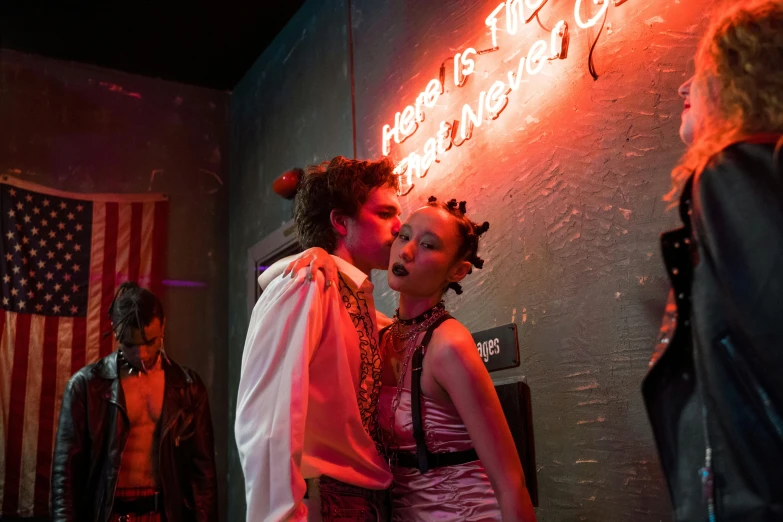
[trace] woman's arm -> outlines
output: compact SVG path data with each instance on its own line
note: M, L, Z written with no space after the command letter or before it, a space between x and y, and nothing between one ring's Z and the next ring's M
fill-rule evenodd
M265 290L274 279L283 274L289 264L299 258L302 254L284 257L278 260L271 265L263 272L258 276L258 283L262 290Z
M516 447L492 381L479 356L471 336L465 327L456 321L448 321L437 329L430 345L425 364L430 367L434 380L447 393L457 409L467 429L475 448L491 482L499 502L504 521L532 522L536 520L531 500L526 486L524 474Z
M272 281L280 275L285 276L290 274L294 278L300 269L308 267L310 268L307 280L311 282L315 279L315 271L320 270L324 273L326 281L325 285L327 289L333 285L337 280L337 269L336 264L331 257L325 250L318 247L314 247L304 251L297 255L288 256L275 262L258 277L258 283L262 290L265 290Z

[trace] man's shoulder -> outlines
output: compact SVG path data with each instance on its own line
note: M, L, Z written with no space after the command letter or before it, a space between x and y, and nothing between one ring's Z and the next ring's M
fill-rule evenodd
M85 365L73 374L68 381L67 388L73 392L80 389L85 391L92 388L94 382L98 382L103 379L101 369L106 367L111 361L112 354L92 363Z
M112 352L112 353L82 367L72 376L72 380L77 378L80 379L90 380L97 377L101 370L109 367L114 363L114 359L116 356L116 352Z
M161 353L161 356L164 357L163 366L166 372L166 377L168 381L175 384L195 386L198 387L204 387L203 381L198 373L190 367L180 363L170 357L166 353Z
M301 268L295 275L279 276L272 280L262 294L261 300L266 296L273 296L281 294L304 292L312 291L316 281L320 278L321 282L324 283L324 277L321 271L316 271L316 279L312 282L308 279L309 267ZM320 288L324 288L322 283Z
M317 303L328 302L331 298L339 299L339 292L332 288L325 289L325 275L320 270L316 272L315 277L312 281L308 278L309 268L303 268L294 276L278 277L271 282L256 303L255 309L267 308L275 304L291 303L299 306L308 303L312 306Z
M85 366L80 369L69 378L68 387L80 386L78 385L84 386L95 377L93 370L97 363L97 362Z
M270 284L255 304L249 321L246 342L258 343L260 339L272 339L289 332L298 317L318 317L325 323L335 321L344 307L340 306L341 299L339 290L332 287L325 289L325 278L319 270L314 281L309 281L301 271L295 278L278 278Z
M775 143L758 142L742 142L733 144L714 155L704 167L698 171L694 179L694 190L696 194L710 193L715 194L720 198L735 199L740 195L747 193L779 193L782 181L779 171L774 162L776 148Z
M773 162L775 145L767 143L739 143L728 147L712 158L710 162L694 176L693 189L694 221L698 224L708 221L716 220L716 225L730 221L743 224L751 229L756 229L759 222L773 222L780 223L780 204L783 199L783 178ZM726 229L722 224L719 228Z

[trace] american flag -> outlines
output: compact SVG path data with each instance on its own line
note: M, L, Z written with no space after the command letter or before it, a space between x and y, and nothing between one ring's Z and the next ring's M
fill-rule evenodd
M62 395L67 381L77 370L113 352L113 336L101 337L111 327L107 312L117 286L124 281L132 279L158 293L163 269L168 201L161 194L105 195L67 193L5 177L0 184L0 280L2 307L0 311L0 434L0 517L49 516L50 474L54 440Z

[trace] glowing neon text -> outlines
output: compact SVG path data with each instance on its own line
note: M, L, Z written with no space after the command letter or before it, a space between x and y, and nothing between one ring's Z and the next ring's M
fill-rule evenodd
M473 104L467 103L461 107L460 120L440 121L436 136L426 139L422 153L412 152L400 161L395 170L399 180L398 191L401 195L407 194L413 186L413 177L424 177L433 164L453 146L460 146L472 138L475 129L498 118L509 104L509 94L519 89L521 84L541 72L547 61L566 58L569 38L569 26L565 20L560 20L554 26L548 39L539 39L532 44L526 55L520 58L514 69L507 72L507 81L495 80L488 89L480 91L478 98ZM529 23L548 0L508 0L497 5L484 20L491 34L492 48L478 51L473 47L468 47L447 60L453 61L453 83L456 88L463 87L476 70L476 61L480 55L498 50L499 23L504 20L506 33L511 36L516 35L522 25ZM420 123L425 121L426 109L434 107L440 96L446 92L445 65L442 65L437 79L430 80L423 91L419 93L414 102L395 114L393 126L389 124L384 125L382 131L382 155L390 155L392 148L392 142L400 144L417 132ZM581 28L593 27L606 14L610 2L619 5L623 0L592 0L592 4L601 5L597 12L585 21L583 17L582 0L574 0L574 22Z

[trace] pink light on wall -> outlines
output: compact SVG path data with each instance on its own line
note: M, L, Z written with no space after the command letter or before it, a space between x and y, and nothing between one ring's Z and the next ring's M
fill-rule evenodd
M477 51L480 46L469 45L444 61L437 78L430 80L410 105L395 113L393 122L384 124L381 130L381 152L387 157L404 142L415 135L424 134L420 145L400 159L395 172L398 176L398 194L405 195L412 189L416 179L423 178L434 164L439 163L454 146L458 147L472 139L480 128L495 124L507 107L514 102L511 96L523 83L528 84L541 73L547 64L567 59L568 54L569 22L561 18L549 31L548 37L535 39L531 43L523 44L538 28L530 23L541 10L552 5L543 0L510 0L496 5L483 20L492 47ZM573 24L580 29L590 29L606 18L610 5L621 5L623 0L574 0ZM489 75L485 70L483 75L476 74L483 54L509 50L511 55L503 61L499 77ZM432 125L425 125L426 115L434 107L452 106L462 90L471 98L457 101L455 114ZM465 89L469 79L486 84L475 94L475 88ZM561 66L546 75L556 79L565 69ZM451 61L453 74L445 74L446 64ZM546 89L547 82L538 82L538 88Z

